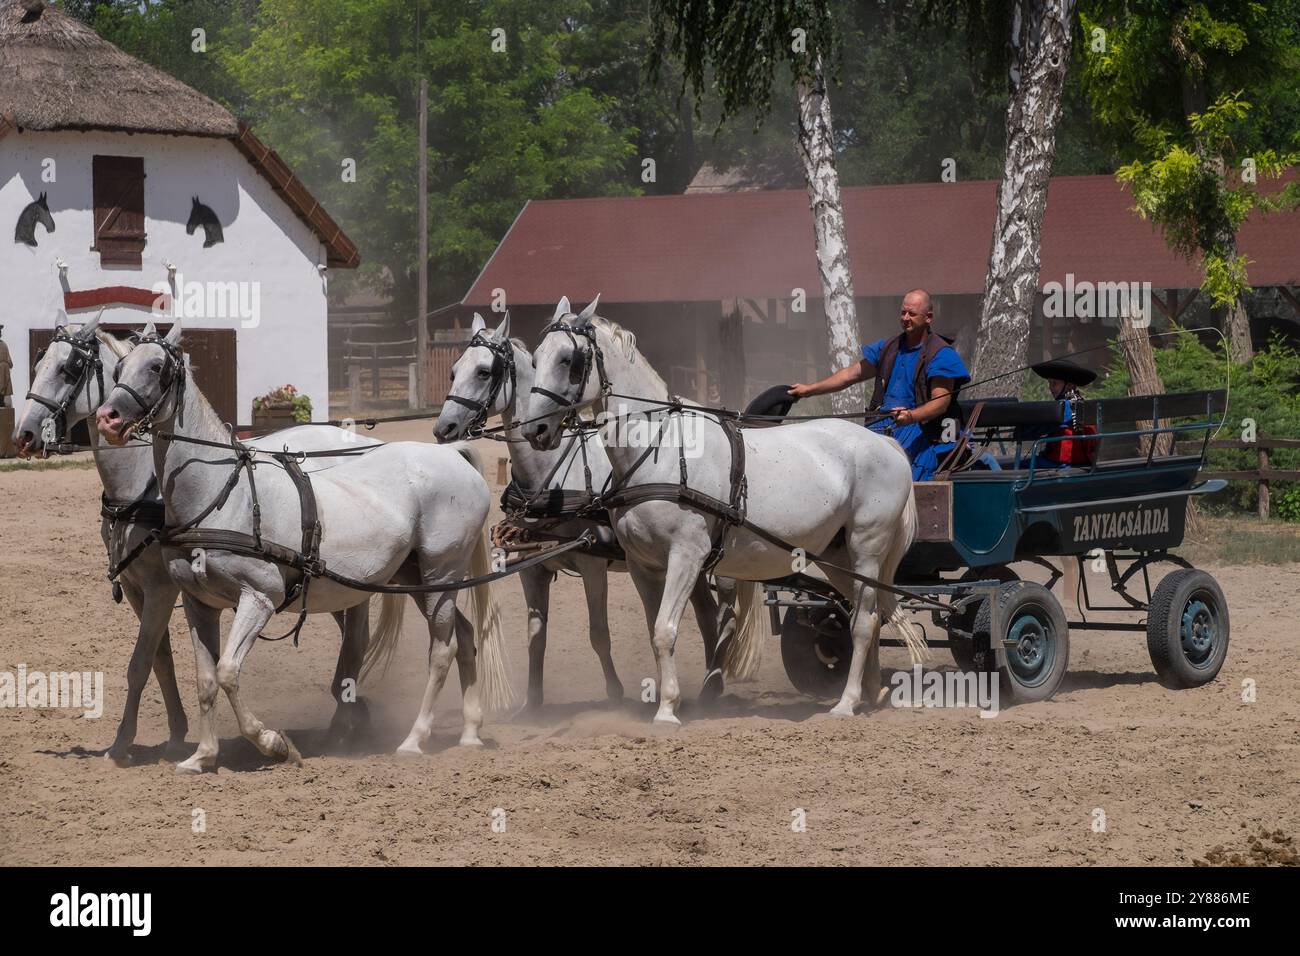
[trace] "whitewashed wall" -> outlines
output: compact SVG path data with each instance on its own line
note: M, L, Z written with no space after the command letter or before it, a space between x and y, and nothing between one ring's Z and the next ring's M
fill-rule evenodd
M237 330L238 417L249 422L253 398L288 382L310 395L316 420L328 419L326 276L316 267L325 261L325 248L230 141L218 139L94 132L12 133L0 141L0 322L14 359L15 404L20 406L28 385L28 329L52 327L63 312L63 293L117 285L148 289L169 279L164 260L175 263L184 282L260 282L260 323L244 329L237 317L185 319L186 327ZM146 235L142 267L102 266L93 245L92 158L95 154L144 157ZM49 235L37 224L35 249L12 239L22 208L44 191L57 230ZM215 212L223 227L225 242L204 250L202 228L189 236L184 232L195 194ZM143 323L151 319L148 308L108 308L103 321ZM42 181L43 162L47 157L55 160L55 182ZM61 258L69 265L62 283L55 262ZM85 311L68 316L74 323Z

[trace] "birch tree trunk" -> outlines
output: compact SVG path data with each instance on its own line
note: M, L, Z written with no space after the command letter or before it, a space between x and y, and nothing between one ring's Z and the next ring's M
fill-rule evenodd
M1041 258L1041 230L1055 150L1055 132L1061 109L1061 97L1072 44L1072 22L1076 0L1017 0L1013 7L1011 36L1012 60L1009 75L1010 96L1006 118L1007 140L1003 175L998 191L997 210L972 377L976 383L996 376L995 380L969 389L969 398L1019 393L1022 378L1013 373L1027 362L1028 341L1038 289Z
M1135 324L1134 318L1126 310L1121 322L1121 328L1117 340L1130 376L1129 396L1164 395L1165 390L1156 365L1148 327ZM1172 453L1173 439L1171 434L1160 434L1156 440L1156 455L1166 455ZM1164 425L1164 422L1152 422L1139 420L1134 427L1141 430ZM1140 445L1141 454L1146 455L1150 449L1150 438L1144 438Z
M835 160L832 119L822 61L817 57L813 76L797 81L798 115L797 146L805 177L813 219L815 248L822 285L832 372L861 360L860 346L850 262L846 240L842 200ZM836 413L861 411L865 403L862 384L831 394L832 407Z

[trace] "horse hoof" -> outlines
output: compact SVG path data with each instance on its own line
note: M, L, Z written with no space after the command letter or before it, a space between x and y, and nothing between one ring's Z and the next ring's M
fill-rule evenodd
M413 758L423 756L423 752L418 745L408 743L404 743L395 750L395 756Z
M176 765L174 770L177 775L197 775L215 771L215 766L207 766L198 762L192 758Z
M298 767L303 766L303 759L300 753L287 735L281 732L279 735L283 745L282 761L289 762Z
M853 707L842 704L838 704L828 712L831 716L847 718L855 715Z
M707 674L700 695L700 701L714 701L721 697L725 688L723 673L720 668L715 668Z
M613 681L615 682L607 682L607 699L611 701L621 701L624 696L624 688L621 682Z
M482 740L476 735L470 737L462 736L459 742L459 746L471 748L482 748L484 745Z
M673 726L680 726L682 721L673 714L662 715L657 713L652 723Z

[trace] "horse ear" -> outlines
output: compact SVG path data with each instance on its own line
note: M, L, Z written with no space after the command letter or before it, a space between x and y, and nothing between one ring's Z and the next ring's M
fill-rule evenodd
M496 329L493 334L493 339L498 342L503 342L507 340L509 336L509 328L510 324L509 313L506 311L502 323Z
M552 321L558 320L571 313L571 307L567 296L563 296L557 305Z
M177 316L170 330L164 338L165 342L170 345L175 346L180 342L182 331L182 324L180 318Z
M475 312L471 326L471 333L475 334L486 329L486 322L480 313Z
M146 324L146 325L141 334L141 337L155 336L157 334L156 325L151 321Z
M97 329L104 310L102 307L98 314L91 320L83 325L79 331L80 334L93 333Z
M595 314L600 295L598 294L581 313L577 317L576 325L582 326L589 325Z

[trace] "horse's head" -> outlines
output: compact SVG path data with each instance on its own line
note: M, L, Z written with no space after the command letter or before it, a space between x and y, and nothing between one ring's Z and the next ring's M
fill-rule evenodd
M580 314L573 315L567 297L562 298L534 353L534 384L528 397L523 434L533 447L542 450L554 449L560 442L563 423L570 413L593 403L602 396L603 372L600 368L596 326L592 322L598 302L598 295Z
M93 394L92 382L106 390L111 386L111 372L105 368L101 355L101 343L117 354L125 354L113 337L99 331L97 318L79 327L59 326L51 343L38 360L26 404L14 432L14 442L19 456L29 458L42 450L48 441L64 441L71 427L94 413L94 403L104 399L103 392Z
M193 196L191 212L186 225L186 231L187 235L192 235L198 227L202 224L203 220L202 212L204 208L198 196Z
M112 444L122 445L135 433L144 433L156 423L170 421L179 409L186 373L185 360L180 348L181 324L178 318L166 336L159 337L152 322L146 327L136 346L119 362L114 374L115 383L107 398L96 412L96 425L101 435Z
M452 385L445 405L434 426L434 437L443 442L459 440L483 425L492 414L506 414L516 399L516 376L514 346L509 337L509 314L494 331L489 332L481 315L475 312L469 345L453 366L451 375Z

